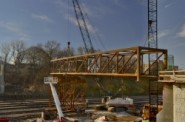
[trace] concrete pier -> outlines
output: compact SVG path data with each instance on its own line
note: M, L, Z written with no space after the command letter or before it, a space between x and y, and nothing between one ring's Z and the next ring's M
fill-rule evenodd
M160 74L160 78L162 78L163 79L159 81L162 82L163 82L164 86L163 87L163 107L162 111L160 111L157 115L157 122L181 122L185 121L185 71L165 71L167 72L162 72L162 74Z

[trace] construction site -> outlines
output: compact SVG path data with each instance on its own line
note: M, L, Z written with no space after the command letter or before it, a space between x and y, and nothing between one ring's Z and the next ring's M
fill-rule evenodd
M98 50L93 45L93 40L89 31L88 24L85 13L81 7L83 3L76 0L69 0L71 2L77 25L79 29L83 44L81 54L76 55L72 53L71 41L67 41L67 46L63 52L56 58L56 55L52 56L52 51L38 46L32 47L19 53L19 51L15 52L16 56L15 65L5 62L5 60L0 59L0 122L184 122L185 114L185 96L185 70L179 70L174 64L174 56L169 54L167 49L159 48L158 37L158 0L146 0L147 4L146 9L147 7L147 37L146 44L143 46L126 47L112 50ZM21 56L22 52L26 52L26 59L21 63ZM18 81L13 82L16 78L23 82L20 86ZM44 49L51 53L47 54ZM37 53L36 57L32 56ZM8 80L12 82L7 83ZM42 77L37 77L38 75ZM19 89L24 88L24 90Z

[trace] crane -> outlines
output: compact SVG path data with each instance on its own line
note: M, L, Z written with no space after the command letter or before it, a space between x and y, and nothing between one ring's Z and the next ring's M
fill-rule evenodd
M83 41L85 47L86 53L93 53L94 51L93 45L91 39L88 29L87 24L85 20L85 18L81 8L79 4L78 0L72 0L75 13L77 22L78 22L79 27Z
M79 2L77 1L79 0L72 0L73 4L73 6L75 13L76 19L78 23L78 24L81 34L85 48L86 53L94 53L95 51L94 47L93 46L90 34L88 30L87 24L85 19L84 14L81 7L80 6ZM100 78L95 78L96 83L100 90L107 94L109 93L107 92L102 84L100 84ZM89 60L89 62L93 62L93 60Z
M157 26L157 1L159 0L148 0L148 38L147 43L149 48L158 48L158 43ZM84 15L80 6L78 0L73 0L73 5L76 17L79 27L83 41L85 48L86 52L89 53L93 53L94 51L94 50L90 36L87 26L84 16ZM152 87L152 85L151 84L156 82L150 81L149 82L149 101L150 105L154 105L154 104L158 106L158 84L156 87ZM152 70L150 66L149 69L149 74L153 74L157 76L158 76L158 62L154 62L156 63L156 65ZM152 54L148 56L148 60L150 63L155 60L157 60L158 54L156 53L157 54ZM157 87L155 94L154 94L152 89L150 88L155 88ZM151 113L154 111L150 110L150 114ZM100 86L100 84L97 85Z

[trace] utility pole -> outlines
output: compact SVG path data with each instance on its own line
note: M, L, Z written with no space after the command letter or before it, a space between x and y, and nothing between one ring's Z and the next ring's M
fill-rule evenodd
M68 56L71 56L70 43L70 41L68 41L67 44L67 50Z

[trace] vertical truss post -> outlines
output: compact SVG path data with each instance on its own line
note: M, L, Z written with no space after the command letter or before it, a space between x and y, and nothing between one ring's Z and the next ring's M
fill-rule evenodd
M137 52L137 81L140 81L140 74L141 70L140 68L141 66L140 65L141 61L140 58L141 60L140 55L140 50L141 52L140 47L138 47Z

